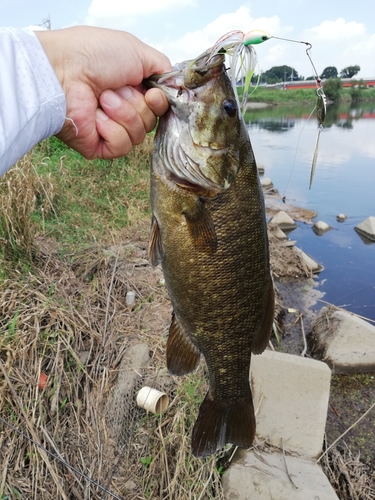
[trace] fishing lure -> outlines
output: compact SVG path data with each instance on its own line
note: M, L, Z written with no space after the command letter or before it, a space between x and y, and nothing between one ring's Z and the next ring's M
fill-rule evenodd
M262 43L271 39L276 39L307 45L306 52L314 72L317 96L317 103L313 111L317 110L318 132L310 176L310 182L309 189L311 189L312 181L314 176L318 153L320 135L326 115L326 97L321 82L310 54L312 44L308 42L274 36L262 30L252 30L245 34L239 30L234 30L219 38L212 49L208 62L217 54L221 53L225 53L229 61L229 66L228 73L231 79L232 86L235 91L237 102L243 114L245 113L246 109L247 100L249 96L249 89L251 81L257 62L257 57L256 52L253 46ZM241 102L239 100L237 85L238 80L242 82L243 92ZM253 91L254 92L259 82L259 77Z
M311 170L310 174L310 178L309 189L311 189L317 161L319 144L320 135L323 128L323 124L326 116L326 98L322 86L317 89L317 101L316 108L317 112L318 128L318 132L314 152Z

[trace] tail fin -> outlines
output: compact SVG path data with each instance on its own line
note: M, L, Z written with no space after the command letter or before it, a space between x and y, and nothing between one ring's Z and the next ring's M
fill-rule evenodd
M192 451L195 456L202 457L210 455L222 448L229 443L242 447L246 447L251 446L255 435L256 424L253 403L250 388L249 389L249 394L245 397L232 402L214 400L207 394L200 408L198 417L193 429L192 438Z

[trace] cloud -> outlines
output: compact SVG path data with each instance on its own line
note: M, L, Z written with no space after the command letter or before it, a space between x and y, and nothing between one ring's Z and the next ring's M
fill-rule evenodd
M260 29L271 33L286 34L291 28L286 27L282 28L278 16L273 16L269 18L260 18L256 19L251 16L249 7L242 6L234 12L221 15L202 29L190 32L177 39L172 40L167 38L156 47L167 54L173 63L195 57L211 46L222 36L226 33L233 30L240 30L246 32L253 30Z
M129 26L135 24L136 20L143 16L164 11L181 8L186 6L195 4L195 0L143 0L139 1L135 0L131 1L117 0L92 0L85 21L87 24L116 26L114 25L125 26Z
M332 41L337 41L348 40L365 34L366 30L364 24L355 22L354 21L346 22L344 18L339 18L334 21L324 21L318 26L312 28L308 31L311 33L313 39L319 40L323 42Z

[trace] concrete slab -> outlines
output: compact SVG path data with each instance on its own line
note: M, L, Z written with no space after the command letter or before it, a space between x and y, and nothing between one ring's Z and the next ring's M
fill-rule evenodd
M236 460L224 474L223 479L224 499L229 500L338 500L337 496L324 473L318 465L312 461L288 455L283 456L282 452L263 453L241 450Z
M364 320L344 310L337 310L325 307L321 310L319 315L312 325L313 348L313 352L329 365L334 373L339 374L375 372L375 327Z
M257 435L263 437L271 444L281 449L297 453L305 458L315 458L321 453L325 428L329 396L331 371L325 363L315 360L289 354L266 350L262 355L252 356L251 367L251 380L257 425Z
M128 348L124 354L120 365L118 378L112 394L107 403L106 420L114 438L120 441L125 436L127 431L126 426L134 417L132 414L136 405L135 401L136 391L139 387L142 381L142 373L149 360L149 347L145 344L138 344Z

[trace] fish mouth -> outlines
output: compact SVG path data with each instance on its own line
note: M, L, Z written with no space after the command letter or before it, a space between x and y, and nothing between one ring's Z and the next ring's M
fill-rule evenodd
M181 89L193 89L203 85L217 73L219 73L222 69L225 57L224 54L217 54L211 58L211 49L208 49L195 59L175 64L172 71L167 73L153 75L143 81L144 85L148 88L159 88L164 91L169 99L169 94L168 89L178 90Z

